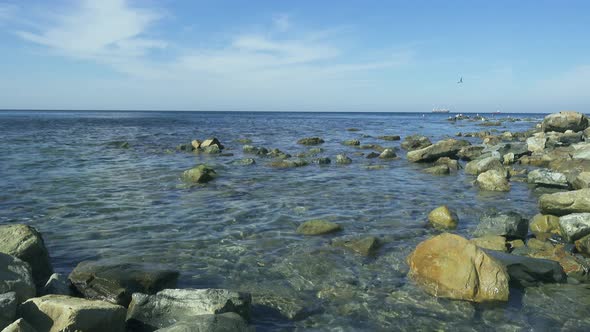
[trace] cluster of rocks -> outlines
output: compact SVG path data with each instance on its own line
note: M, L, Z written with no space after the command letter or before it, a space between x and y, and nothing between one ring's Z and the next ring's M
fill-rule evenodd
M188 144L182 144L177 147L178 150L182 151L195 152L199 152L211 154L217 154L221 153L224 148L220 141L216 138L209 138L202 141L197 139L193 140Z
M254 331L249 324L252 300L250 294L223 289L176 289L179 273L174 270L142 264L111 261L85 261L78 264L68 277L58 274L54 274L42 236L32 227L20 224L0 226L0 329L7 332L26 331L202 331Z
M443 156L469 160L465 167L465 173L477 176L476 183L484 190L509 191L510 186L507 180L517 172L508 166L516 163L543 167L528 173L526 181L537 186L552 187L563 191L541 195L539 201L539 213L529 221L516 213L491 213L481 216L478 226L471 232L474 237L469 239L450 233L443 233L420 243L406 259L410 268L409 276L427 292L435 296L476 302L497 301L508 301L510 287L527 287L545 283L565 283L576 284L590 282L590 189L588 185L590 166L588 135L589 127L588 119L584 114L573 112L560 112L546 117L536 130L523 137L526 142L514 142L476 147L451 139L408 152L408 160L415 161L431 162ZM445 231L455 229L459 221L458 216L445 205L430 212L428 218L431 225Z

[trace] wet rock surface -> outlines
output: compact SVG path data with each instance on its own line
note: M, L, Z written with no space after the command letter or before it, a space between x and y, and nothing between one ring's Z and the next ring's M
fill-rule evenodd
M36 293L36 289L29 264L15 257L6 254L0 253L0 294L14 292L18 303L21 303L30 298L34 297Z

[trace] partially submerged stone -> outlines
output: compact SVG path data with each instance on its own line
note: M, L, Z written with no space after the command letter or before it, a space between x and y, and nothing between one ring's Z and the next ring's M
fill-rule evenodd
M410 151L421 149L426 147L432 145L432 144L429 138L425 136L419 135L410 135L405 137L403 142L401 144L401 148Z
M250 158L242 158L244 159L239 159L232 162L232 165L245 166L253 165L256 163L254 159Z
M306 166L309 164L306 160L300 159L287 159L283 160L277 160L270 163L268 165L274 168L282 168L284 169L289 168L293 168Z
M336 163L339 164L351 164L353 160L344 154L339 154L337 155L336 156Z
M18 303L21 303L30 298L34 297L36 293L36 289L29 264L13 256L2 253L0 253L0 294L11 292L15 292Z
M3 253L14 256L28 263L32 271L34 281L38 288L43 286L53 271L48 252L46 248L41 234L33 227L21 224L8 225L0 226L0 253Z
M457 235L447 233L443 233L419 244L413 252L409 255L407 260L410 267L409 276L421 286L429 294L439 297L477 302L496 301L507 301L509 294L509 277L505 268L483 251L466 239Z
M506 172L503 165L498 157L491 156L485 158L473 160L467 163L465 167L465 173L473 175L478 175L484 172L491 170L496 170L502 172Z
M442 164L444 165L437 165L430 167L424 169L423 171L428 174L435 175L446 175L450 174L450 170L449 166Z
M307 138L303 138L297 141L298 144L305 145L318 145L324 143L324 141L322 138L318 137L309 137Z
M215 315L211 314L205 315L198 315L191 317L190 321L186 321L175 323L174 325L156 330L156 332L210 332L254 332L256 328L248 326L248 324L242 317L237 314L232 312Z
M214 179L217 175L214 169L206 165L200 165L194 168L184 171L182 175L182 179L186 182L193 183L205 183L210 181Z
M456 157L457 153L464 147L470 145L470 143L464 140L447 139L438 142L434 144L418 150L409 151L407 155L407 159L412 162L429 162L434 161L441 157Z
M545 169L537 169L528 173L528 182L534 184L538 186L542 186L564 188L568 188L569 186L568 181L566 175L558 172L552 171Z
M383 150L379 156L379 158L384 159L392 159L397 157L397 156L393 149L388 149Z
M323 220L311 220L307 221L300 225L297 229L297 233L305 235L321 235L335 232L341 230L341 226L335 223L329 221Z
M472 145L474 146L466 146L460 149L457 155L461 160L465 160L468 161L476 159L481 156L482 152L485 148L482 146Z
M373 236L368 236L360 237L357 236L353 237L347 237L339 238L332 240L331 244L336 247L341 247L352 251L365 256L369 256L373 254L377 249L379 245L379 242L377 238Z
M126 263L94 261L85 261L78 264L69 277L74 287L87 298L92 299L99 299L120 305L127 306L131 300L132 294L138 292L153 294L163 289L175 287L179 276L179 272L173 270L163 269L154 266L134 263Z
M358 146L360 145L360 141L357 139L349 139L351 140L347 140L343 141L344 146L345 145L352 146Z
M127 313L127 322L129 327L140 329L147 329L152 330L169 327L177 322L190 323L197 315L214 315L232 312L237 314L246 320L250 320L251 304L251 294L221 289L166 289L154 295L150 295L139 293L134 294Z
M379 136L376 138L388 141L397 141L401 139L402 138L398 135L382 135L384 136Z
M586 188L577 190L550 194L545 194L540 197L539 202L541 213L546 214L552 214L558 216L562 216L568 214L590 212L590 188Z
M19 311L23 319L38 331L48 331L52 332L65 331L77 331L100 332L104 331L121 332L125 331L125 308L121 306L102 301L90 300L60 295L47 295L45 296L31 299L22 304Z
M431 224L435 227L447 229L452 229L456 228L459 220L457 214L449 209L447 205L442 205L431 211L428 215L428 219Z
M528 257L508 254L497 251L485 251L491 256L505 267L510 277L510 283L525 287L535 286L541 283L563 283L567 281L567 277L563 269L559 263L551 260Z
M506 177L506 174L501 172L497 170L489 170L478 175L476 182L480 189L488 191L510 191L510 184Z

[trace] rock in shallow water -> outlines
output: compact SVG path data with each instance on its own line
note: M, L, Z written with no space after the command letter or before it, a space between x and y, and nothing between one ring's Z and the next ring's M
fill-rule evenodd
M545 194L540 197L539 202L539 207L542 214L550 214L558 216L574 213L579 213L590 212L590 188L589 188L572 191L560 192L552 194Z
M470 241L480 248L483 249L488 249L496 251L507 252L507 247L506 238L502 236L492 235L486 235L488 236L479 237L470 239Z
M487 254L466 239L454 234L444 233L419 244L414 251L407 258L410 269L409 276L414 280L427 292L434 296L478 302L495 301L507 301L509 294L508 282L509 278L505 268Z
M479 224L473 233L476 236L496 235L503 236L510 238L517 238L524 239L528 232L528 221L519 214L515 212L489 212L481 216Z
M575 213L560 217L559 222L561 233L562 237L563 235L568 242L573 242L581 238L586 235L590 234L590 213Z
M438 142L434 144L421 149L410 151L407 154L407 159L412 162L429 162L434 161L442 157L449 157L454 158L461 149L466 146L470 145L470 143L464 140L446 139Z
M542 124L542 128L544 132L549 132L553 131L560 132L564 132L567 130L571 130L575 132L581 131L587 128L589 124L589 121L586 115L578 112L566 111L562 111L562 112L550 114L545 117Z
M120 305L127 306L131 300L132 293L139 292L152 294L166 288L175 288L180 273L172 270L160 269L156 267L140 264L130 263L102 262L85 261L78 264L69 276L70 280L76 289L87 298L92 299L99 299Z
M534 286L543 283L562 283L567 281L567 277L559 263L551 260L514 255L491 250L485 250L489 255L505 266L510 277L510 283L525 287Z
M476 182L480 189L490 191L510 191L510 184L506 178L506 174L501 172L497 170L489 170L478 175Z
M347 237L339 238L332 240L331 244L336 247L341 247L355 252L364 256L368 256L374 254L380 244L377 238L373 236L369 236L363 237L355 236L353 237Z
M445 204L433 210L429 213L428 218L429 222L435 227L450 229L456 228L458 223L458 217L456 213L452 211Z
M30 298L34 297L36 293L36 288L32 277L32 273L29 264L13 256L2 253L0 253L0 294L11 292L15 292L18 303L21 303Z
M91 300L59 295L48 295L38 298L34 298L27 301L19 307L19 312L24 319L34 328L39 331L77 331L100 332L104 331L121 332L125 331L125 308L121 306L101 301Z
M522 301L524 310L531 314L538 331L568 331L572 330L579 331L588 331L590 328L590 318L588 315L588 309L590 306L590 285L550 284L546 284L538 287L527 288ZM577 329L570 329L566 326L577 326Z
M193 183L204 183L208 182L212 180L216 177L216 172L210 167L206 165L200 165L194 168L184 171L182 175L182 179L186 182Z
M335 223L329 221L323 220L310 220L300 225L297 229L297 233L305 235L321 235L335 232L341 230L341 226Z
M557 187L564 188L568 188L569 184L565 175L561 173L552 171L545 169L537 169L528 173L528 182L540 186Z
M250 317L251 305L251 298L250 294L221 289L166 289L154 295L148 295L140 293L134 293L127 314L127 323L132 330L139 331L151 330L168 327L177 322L190 323L196 315L211 315L232 312L237 314L247 321Z
M401 144L401 148L407 150L407 151L411 151L424 148L433 144L431 142L426 136L418 135L410 135L405 137L403 142Z
M316 137L310 137L306 138L303 138L297 141L298 144L305 145L318 145L324 143L324 141L322 138Z
M192 317L189 322L180 322L165 328L156 330L156 332L234 332L254 332L256 328L248 326L248 324L242 317L235 313L230 312L217 315L199 315Z
M35 284L41 289L53 272L48 252L46 248L41 234L33 227L21 224L0 226L0 253L3 253L14 256L28 263L31 267Z

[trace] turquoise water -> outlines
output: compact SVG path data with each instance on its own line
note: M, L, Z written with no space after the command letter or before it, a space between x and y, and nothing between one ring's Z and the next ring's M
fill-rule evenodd
M473 177L459 173L447 176L431 176L420 171L428 165L408 163L402 150L399 159L391 161L364 158L357 153L370 151L340 144L344 140L357 138L364 144L374 143L398 149L400 143L376 139L381 135L425 134L434 141L463 132L494 130L524 131L533 127L542 114L510 115L528 120L504 123L498 127L480 127L478 122L448 122L446 114L380 113L72 112L0 111L0 224L27 223L42 231L56 271L68 274L81 260L110 258L168 265L181 271L180 287L219 287L252 292L255 302L253 324L260 330L307 328L343 330L443 329L466 330L517 330L534 328L539 321L551 328L564 326L562 321L545 317L535 305L523 305L521 290L513 290L510 304L482 306L436 299L425 294L406 279L405 256L420 242L437 232L424 226L428 211L444 203L460 215L458 233L469 237L481 214L491 208L518 212L529 218L537 212L537 193L525 183L514 182L509 193L481 193L472 185ZM294 155L310 149L295 143L297 139L320 135L325 141L321 155L334 159L337 153L345 153L354 160L351 165L315 165L292 169L275 169L268 166L271 159L243 154L239 138L251 138L252 145L278 149ZM351 235L374 235L383 243L375 257L364 257L330 246L330 239ZM174 151L178 144L216 136L233 156L197 154ZM301 222L317 218L332 220L344 227L339 234L307 238L294 232ZM219 177L206 185L187 187L180 179L181 172L203 162L214 167ZM238 166L230 163L244 157L256 158L256 165ZM368 170L366 165L383 165L384 169ZM118 147L122 141L130 144L128 149Z

